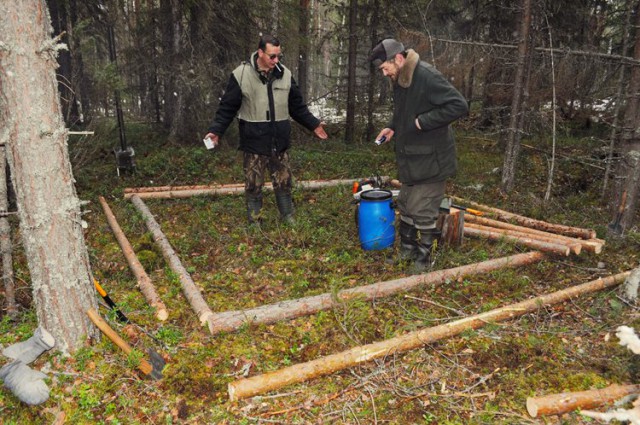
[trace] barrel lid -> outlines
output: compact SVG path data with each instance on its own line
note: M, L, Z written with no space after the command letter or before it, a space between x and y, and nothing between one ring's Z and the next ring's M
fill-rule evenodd
M364 191L360 194L361 199L367 200L376 201L386 200L392 198L392 192L388 190L380 189L372 189L370 190Z

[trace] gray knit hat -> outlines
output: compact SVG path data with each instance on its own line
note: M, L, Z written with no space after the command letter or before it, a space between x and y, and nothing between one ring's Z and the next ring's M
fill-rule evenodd
M404 45L400 42L392 38L388 38L383 40L375 46L372 50L370 54L369 59L375 66L379 66L383 62L390 60L394 58L396 54L403 53L405 49Z

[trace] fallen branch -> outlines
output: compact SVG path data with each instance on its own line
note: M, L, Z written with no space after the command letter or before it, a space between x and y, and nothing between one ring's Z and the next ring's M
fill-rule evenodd
M131 198L131 200L145 220L147 227L152 234L154 240L159 246L165 259L171 268L178 276L182 287L183 293L198 316L201 324L207 323L210 332L213 333L213 324L212 319L213 313L202 296L202 295L189 274L182 264L162 230L145 204L135 193Z
M212 317L213 327L212 332L234 331L246 323L271 323L312 314L332 308L349 299L360 298L366 300L372 300L392 295L402 291L408 291L420 286L441 284L448 280L453 280L461 277L480 274L506 267L516 267L542 260L545 255L539 252L529 252L449 269L434 271L424 274L352 288L340 291L336 295L328 293L292 300L288 300L251 309L230 311L214 313Z
M231 382L228 386L228 393L231 401L245 398L341 370L377 358L385 357L409 350L446 338L459 334L469 329L477 329L489 323L502 321L518 317L546 306L563 302L575 297L604 289L622 283L630 272L624 272L613 276L599 279L559 291L445 324L412 332L387 340L353 348L349 350L279 370Z
M572 237L584 239L592 239L596 237L596 232L593 230L545 222L545 221L534 219L509 212L480 204L457 197L453 196L453 199L461 203L470 205L485 212L489 213L499 220L505 221L509 221L513 220L523 226L546 231Z
M534 418L545 415L559 415L579 409L591 409L617 400L628 395L635 394L640 392L640 385L620 385L614 384L602 389L590 390L578 392L569 392L538 397L531 397L527 398L526 405L528 413Z
M506 235L497 231L485 230L490 228L479 229L479 228L466 226L464 230L464 234L479 237L487 238L491 240L501 240L503 239L517 244L521 244L529 247L543 251L561 255L568 256L570 252L570 248L565 245L558 244L541 241L530 238L525 238Z
M129 200L135 193L142 199L154 199L185 198L195 196L207 195L236 194L244 193L244 184L230 184L226 185L196 186L172 186L137 188L125 188L124 198ZM344 185L351 186L356 179L340 179L336 180L310 180L297 182L296 186L307 189L316 189L328 187ZM273 190L273 185L269 182L264 184L264 190ZM380 181L385 182L390 179L386 176L381 176Z
M163 321L168 318L168 313L165 305L160 298L151 280L138 259L130 243L124 234L107 202L104 197L100 196L99 200L104 211L105 215L115 237L118 242L131 270L136 278L138 286L142 293L149 303L156 311L156 316L159 320Z

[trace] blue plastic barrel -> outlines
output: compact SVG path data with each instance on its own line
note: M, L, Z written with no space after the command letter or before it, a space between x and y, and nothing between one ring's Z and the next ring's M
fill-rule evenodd
M361 192L358 210L358 232L361 245L364 250L380 250L393 245L395 238L395 215L392 203L392 192L387 190L377 189Z

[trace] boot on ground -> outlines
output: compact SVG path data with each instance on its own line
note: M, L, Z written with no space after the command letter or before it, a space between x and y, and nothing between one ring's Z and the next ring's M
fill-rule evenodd
M3 350L2 354L14 360L19 360L26 365L31 363L44 352L50 350L55 344L55 339L51 334L42 327L38 327L35 331L32 337L25 341L11 345Z

